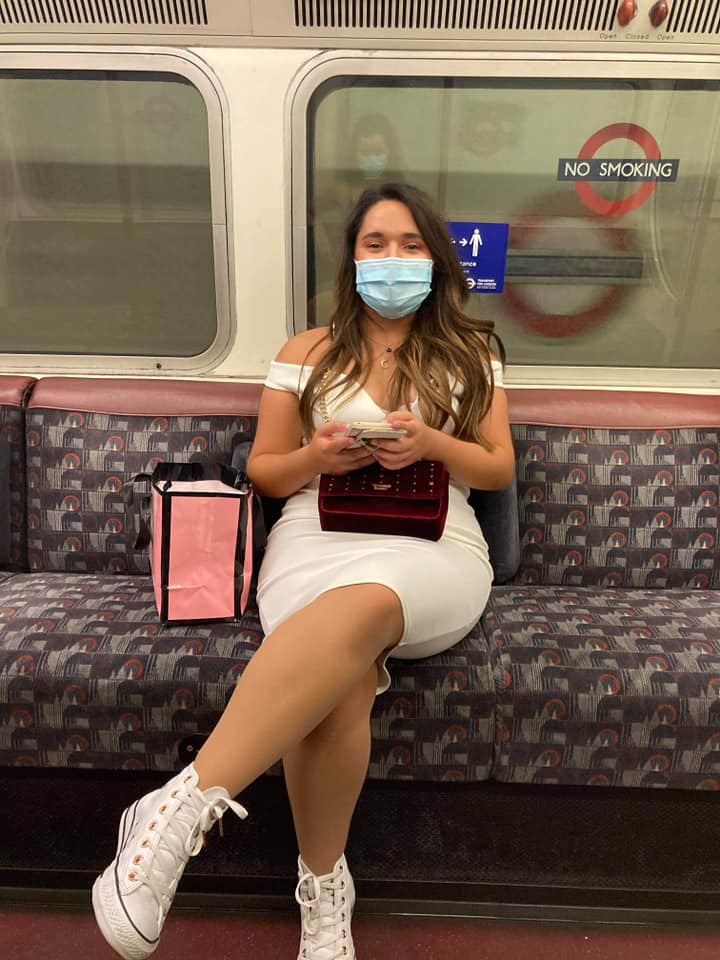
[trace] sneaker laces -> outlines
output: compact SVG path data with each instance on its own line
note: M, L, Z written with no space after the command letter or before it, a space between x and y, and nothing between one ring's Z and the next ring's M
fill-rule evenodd
M149 830L159 835L155 845L143 842L140 846L149 846L150 852L147 864L144 858L133 860L133 879L148 886L163 916L167 911L172 901L175 888L190 857L197 856L204 845L206 835L227 810L231 810L242 820L248 815L244 807L231 799L223 788L211 788L205 791L195 788L185 789L178 806L169 810L166 802L155 811Z
M340 960L347 955L346 914L342 911L346 901L341 891L345 889L345 883L340 870L335 873L320 878L308 871L301 875L295 891L295 897L302 910L303 943L307 939L310 943L312 954L301 953L308 960Z

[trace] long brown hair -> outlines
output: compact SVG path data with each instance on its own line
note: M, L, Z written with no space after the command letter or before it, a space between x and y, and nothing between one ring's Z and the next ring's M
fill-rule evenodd
M359 199L346 224L343 251L336 284L336 306L329 323L328 348L315 365L300 399L300 411L305 435L311 437L313 430L312 410L321 397L341 386L340 396L351 395L368 380L367 345L363 343L361 319L365 306L355 289L355 249L358 233L368 210L382 200L394 200L403 203L411 213L433 261L432 290L417 311L408 338L394 353L396 366L390 382L390 409L410 406L411 389L417 392L421 418L432 427L440 429L450 420L456 437L489 446L478 427L491 405L494 386L488 340L495 339L497 357L504 363L505 351L492 322L471 318L463 311L469 295L465 278L442 217L425 194L413 186L397 183L387 183L365 191ZM452 380L462 385L462 396L457 412L452 407Z

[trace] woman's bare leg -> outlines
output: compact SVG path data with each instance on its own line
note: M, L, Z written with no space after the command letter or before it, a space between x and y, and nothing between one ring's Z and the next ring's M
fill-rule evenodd
M330 591L286 621L266 639L242 675L220 720L193 765L132 805L122 814L119 852L93 886L93 908L104 937L120 955L142 960L154 951L178 881L190 857L199 852L200 837L230 809L242 818L246 811L231 798L309 734L359 687L365 689L368 672L384 649L393 647L403 634L402 610L396 593L381 585L363 584ZM349 873L345 882L345 897L336 905L337 924L316 927L313 911L322 910L314 881L312 895L302 900L303 942L313 948L319 936L323 947L341 937L350 948L349 916L354 899Z
M382 651L396 645L402 635L403 617L399 599L393 591L379 584L360 584L330 590L284 622L266 638L245 669L222 716L194 762L200 789L222 785L233 797L317 727L346 696L362 681Z
M330 874L345 848L351 820L366 774L370 756L370 714L376 693L377 669L374 663L366 675L320 724L283 757L284 772L301 856L306 866L316 875Z

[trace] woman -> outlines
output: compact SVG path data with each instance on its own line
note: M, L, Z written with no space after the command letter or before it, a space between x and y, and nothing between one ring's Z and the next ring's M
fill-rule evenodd
M272 365L261 400L258 429L247 469L259 493L289 499L270 536L259 578L258 602L266 638L243 673L221 719L193 763L162 788L142 798L122 815L118 854L92 889L95 914L105 937L126 960L139 960L153 951L184 866L201 847L203 834L229 809L243 818L246 811L231 799L281 757L300 848L297 898L301 906L301 958L314 960L355 957L349 925L355 893L343 852L351 819L370 758L369 718L375 695L388 687L386 656L421 658L449 648L466 634L483 612L492 578L485 541L467 500L468 488L501 489L511 481L514 462L500 363L487 348L492 326L467 318L461 309L469 294L445 226L424 195L406 185L386 184L362 195L349 222L338 279L337 306L329 329L311 329L289 340ZM442 460L452 477L446 530L438 542L388 536L322 532L318 518L317 495L320 473L343 474L375 462L396 470L422 459ZM348 420L386 421L406 432L400 437L360 447L344 434Z

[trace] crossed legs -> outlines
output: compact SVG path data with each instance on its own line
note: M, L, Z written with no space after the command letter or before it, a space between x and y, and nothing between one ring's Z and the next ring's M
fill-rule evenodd
M304 863L317 875L329 874L345 849L350 824L366 774L370 755L370 714L376 693L377 671L374 663L368 673L320 725L284 756L283 763L286 783L291 805L300 854Z
M403 632L403 619L399 599L391 589L378 584L360 584L330 590L283 622L263 642L241 676L224 713L194 762L201 788L222 785L233 797L280 758L285 758L287 782L301 846L313 868L322 868L348 827L337 824L329 831L336 839L318 844L316 828L324 822L310 812L320 801L319 792L336 778L339 804L345 811L339 820L348 824L367 766L369 751L369 714L375 691L377 658L397 644Z
M301 949L303 956L335 956L341 944L343 956L355 957L349 925L354 901L353 883L342 854L350 821L367 766L369 746L369 712L375 690L376 658L399 642L404 624L397 594L382 585L365 584L331 590L273 630L247 666L217 726L193 763L163 786L130 805L122 814L117 855L93 885L93 910L106 941L126 960L144 960L154 951L178 883L190 858L200 852L203 836L229 809L242 819L247 811L232 798L277 760L285 756L288 783L303 859L303 872L296 890L302 918ZM330 864L331 875L315 874Z

